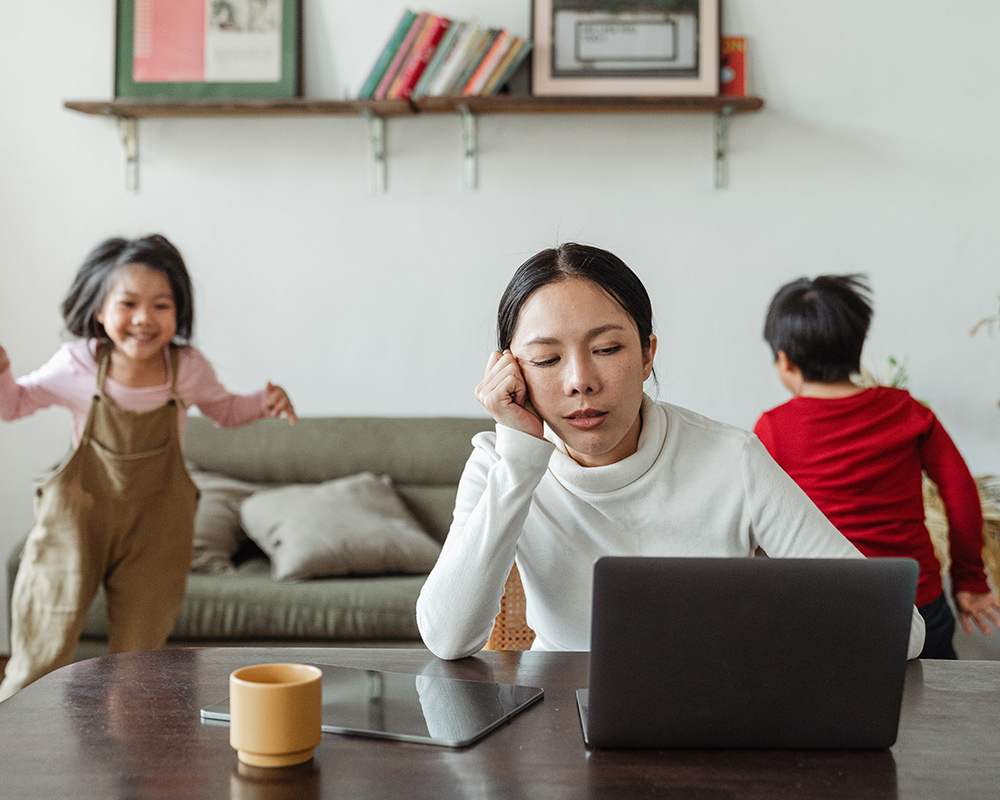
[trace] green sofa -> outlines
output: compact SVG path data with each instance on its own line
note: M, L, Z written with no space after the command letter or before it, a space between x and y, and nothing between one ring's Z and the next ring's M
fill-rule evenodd
M397 496L430 536L443 543L450 523L458 481L471 450L471 438L479 431L493 429L493 420L474 418L303 418L293 427L283 420L264 420L237 430L221 430L203 418L191 417L184 438L184 453L192 470L231 477L236 480L273 487L316 484L365 472L389 476ZM248 540L234 556L235 570L225 574L189 574L184 603L168 646L421 646L415 619L415 602L426 575L401 573L314 578L294 583L272 580L269 559ZM106 613L103 593L99 593L87 615L76 659L89 658L106 652ZM14 583L21 547L8 560L8 593Z

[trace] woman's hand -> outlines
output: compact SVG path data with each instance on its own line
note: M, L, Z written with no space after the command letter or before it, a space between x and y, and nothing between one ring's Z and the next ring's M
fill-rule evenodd
M283 413L288 419L290 424L295 425L297 418L292 403L282 387L271 384L269 381L266 388L265 401L265 405L267 416L274 418L281 416Z
M508 349L503 352L495 351L490 354L483 380L477 385L475 393L477 399L486 409L497 423L542 439L544 432L543 422L529 401L527 386L517 360Z
M10 361L5 350L0 345L0 373L5 372L10 366Z
M989 622L1000 629L1000 605L991 593L974 593L966 591L955 592L955 598L960 623L966 634L972 634L972 622L985 634L991 633Z

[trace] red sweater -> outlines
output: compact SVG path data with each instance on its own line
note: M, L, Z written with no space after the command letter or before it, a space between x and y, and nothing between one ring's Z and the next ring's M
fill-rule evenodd
M805 492L834 525L866 556L910 556L920 563L920 576L916 602L919 607L934 600L942 593L941 571L924 519L921 471L925 471L938 487L948 517L952 591L989 592L982 563L982 513L975 481L950 437L931 411L902 390L877 386L845 398L825 399L800 396L763 414L755 426L755 432L775 460Z

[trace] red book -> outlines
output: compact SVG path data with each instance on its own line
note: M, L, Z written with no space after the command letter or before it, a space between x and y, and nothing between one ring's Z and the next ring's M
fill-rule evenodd
M720 49L720 94L726 96L745 96L748 90L746 66L747 44L745 36L727 36L721 38Z
M406 35L397 52L374 94L374 99L380 100L386 98L389 89L409 54L418 35L424 26L429 12L421 12L417 16Z
M450 18L433 15L428 23L426 32L415 45L413 51L401 70L399 79L390 92L390 97L408 98L412 95L413 90L434 54L437 47L451 23Z

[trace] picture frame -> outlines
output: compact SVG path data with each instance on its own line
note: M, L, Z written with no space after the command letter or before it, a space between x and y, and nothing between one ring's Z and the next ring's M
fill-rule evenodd
M534 42L532 69L532 94L540 96L715 96L719 95L720 33L720 0L532 0L532 30Z
M301 96L301 0L116 0L116 38L115 97L153 99L284 99Z

